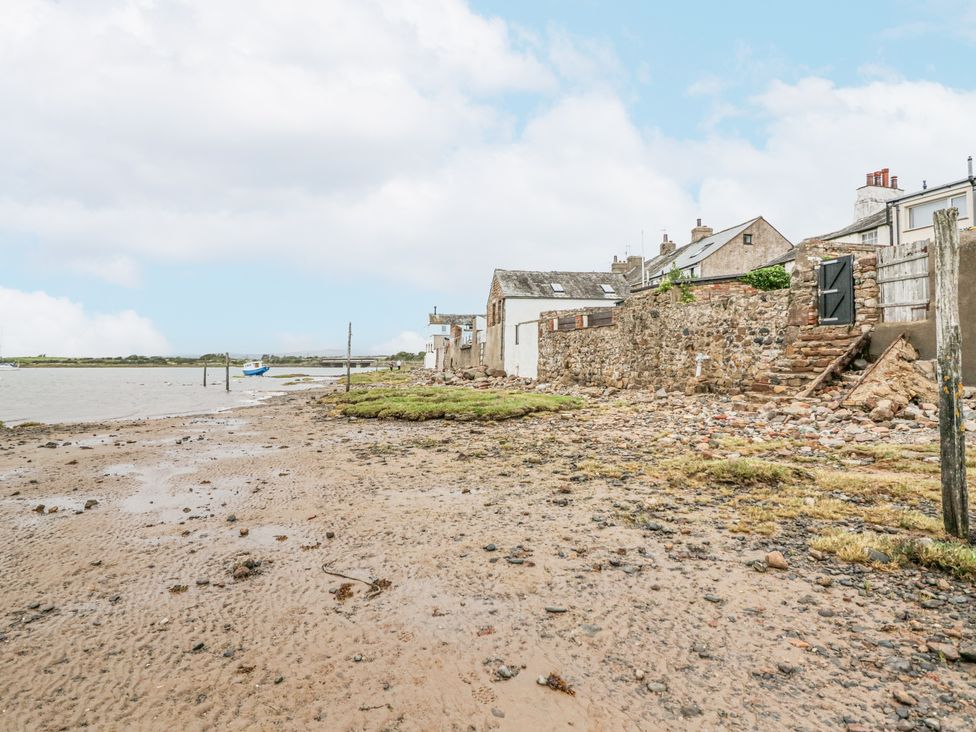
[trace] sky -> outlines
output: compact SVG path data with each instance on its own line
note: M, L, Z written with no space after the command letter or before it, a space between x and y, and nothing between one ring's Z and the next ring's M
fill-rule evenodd
M118 0L3 0L0 17L0 356L317 352L343 349L350 320L357 354L423 350L427 312L484 312L493 268L606 271L615 254L656 253L664 232L684 244L697 217L718 231L761 214L794 242L851 223L855 193L866 173L888 166L908 191L963 177L974 150L976 3L957 0L793 3L554 0Z

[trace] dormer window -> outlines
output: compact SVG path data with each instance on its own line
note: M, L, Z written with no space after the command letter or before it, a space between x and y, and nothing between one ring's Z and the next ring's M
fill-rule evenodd
M615 294L613 287L607 284L601 284L601 287L604 294L613 295Z
M554 293L564 294L565 292L563 287L560 283L551 283L550 286Z

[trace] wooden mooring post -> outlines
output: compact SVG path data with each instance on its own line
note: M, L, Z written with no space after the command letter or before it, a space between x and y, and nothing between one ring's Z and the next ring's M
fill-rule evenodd
M228 393L230 390L230 364L229 353L225 353L225 389Z
M352 329L351 321L349 322L348 329L347 349L346 372L346 392L349 392L351 387L351 351Z
M207 362L204 362L203 367L203 386L206 387L207 385Z
M936 308L937 376L940 395L939 407L942 505L944 526L947 533L966 540L970 540L965 455L965 437L962 404L963 387L961 377L961 343L958 300L959 250L958 208L950 208L934 212L936 262Z

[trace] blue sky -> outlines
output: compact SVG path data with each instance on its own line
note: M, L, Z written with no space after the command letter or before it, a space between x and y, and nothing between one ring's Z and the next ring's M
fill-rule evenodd
M11 0L0 10L0 58L9 72L0 76L0 156L0 321L4 353L281 352L339 349L351 319L357 351L420 349L428 310L483 312L492 268L605 269L614 255L639 250L642 230L649 256L665 230L681 242L697 216L719 229L762 214L794 241L850 223L855 189L867 171L890 166L907 187L959 177L974 146L966 119L976 112L970 60L976 38L975 4L958 2L685 3L432 0L398 4L297 1L284 13L271 1L235 2L138 4L115 0L75 8L42 0Z

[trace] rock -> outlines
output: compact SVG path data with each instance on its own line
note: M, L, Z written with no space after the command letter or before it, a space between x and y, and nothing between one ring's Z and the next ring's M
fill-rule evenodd
M84 505L84 510L88 510L98 505L98 501L95 499L87 499Z
M505 665L503 665L498 668L496 672L499 677L503 679L512 679L513 675L512 671Z
M939 720L935 718L931 717L927 717L922 720L926 727L937 732L941 732L941 724Z
M325 535L327 539L333 539L335 535L335 531L326 531Z
M196 580L195 584L198 586L205 586L210 584L210 580L205 578L201 578Z
M558 614L567 612L566 608L559 606L546 606L545 611L549 613Z
M766 563L770 568L782 570L788 569L789 565L786 559L782 553L778 551L773 551L766 554Z
M497 546L492 543L488 543L490 544L486 544L483 548L486 552L494 552L497 550Z
M654 693L662 693L667 692L668 688L666 684L662 682L649 682L646 686L647 690Z
M252 573L251 569L243 564L238 564L233 571L233 578L236 580L241 580L249 577Z
M943 657L950 662L954 662L960 660L960 653L953 645L941 643L928 642L927 645L929 652L937 654Z
M892 694L894 699L904 706L914 706L917 702L913 696L903 689L895 689Z
M546 676L541 676L541 675L536 678L536 683L541 686L547 686L548 684L548 680Z
M492 715L497 718L504 718L506 714L502 710L495 707L494 706L491 710Z
M645 672L643 670L639 669L635 669L635 679L639 681L643 680L645 676Z
M829 608L822 608L818 610L818 614L822 617L828 618L833 617L836 615L835 611Z
M362 662L363 658L362 654L357 654L353 656L352 660L355 662Z
M704 599L709 602L718 604L722 602L722 598L714 594L709 593L704 595Z
M826 555L822 552L818 550L814 549L810 549L808 552L811 557L817 561L823 561L826 559Z
M237 518L235 514L230 514L226 519L228 523L233 523L237 521Z
M889 564L891 560L890 556L885 553L875 549L871 548L867 552L867 557L869 561L881 564Z
M199 652L205 649L205 643L201 641L194 644L191 648L191 652Z
M274 684L276 685L281 684L284 680L284 678L281 674L274 679Z
M960 646L959 653L962 659L968 662L976 663L976 644L971 643Z
M249 529L247 528L241 528L239 531L239 535L242 537L247 537L249 534Z
M682 706L680 710L681 715L686 718L694 717L702 715L703 713L702 709L693 701Z

